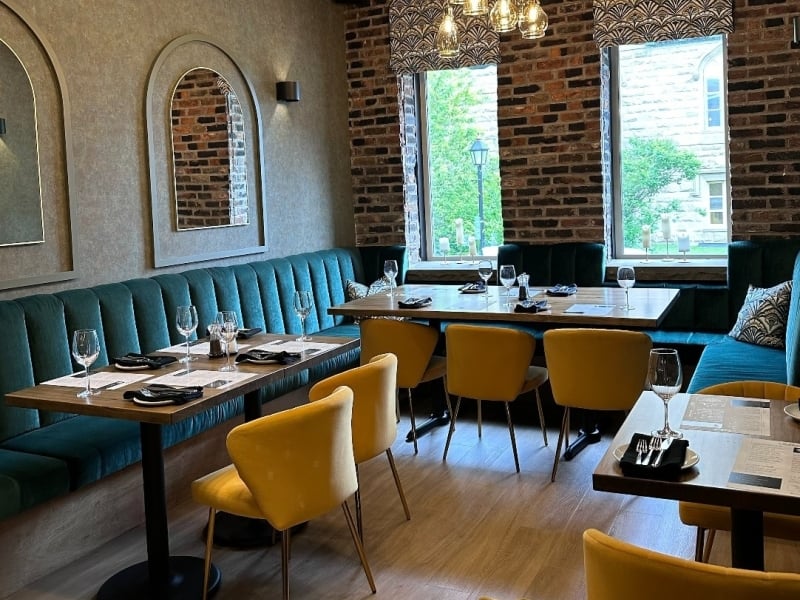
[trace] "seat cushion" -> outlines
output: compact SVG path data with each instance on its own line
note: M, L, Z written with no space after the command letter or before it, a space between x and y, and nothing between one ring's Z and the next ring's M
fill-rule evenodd
M695 393L704 388L715 384L741 380L760 380L787 383L785 351L737 341L727 336L721 342L707 346L701 356L688 388L688 392Z
M27 509L45 501L69 492L69 472L66 462L57 459L0 448L0 517L5 512L11 514Z

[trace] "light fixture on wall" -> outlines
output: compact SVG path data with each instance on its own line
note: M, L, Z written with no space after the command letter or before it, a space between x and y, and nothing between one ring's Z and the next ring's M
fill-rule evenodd
M276 85L276 97L278 101L287 102L298 102L300 99L300 87L298 81L279 81Z
M488 7L488 0L444 0L446 4L444 14L436 36L436 47L441 58L452 58L458 55L459 51L458 32L458 23L454 15L452 5L461 5L463 14L467 16L481 16L488 15L489 26L495 31L499 33L509 32L518 28L522 37L526 39L537 39L544 36L548 26L548 18L540 4L540 0L496 0L490 11Z
M6 133L6 122L4 118L0 118L0 135L5 135Z

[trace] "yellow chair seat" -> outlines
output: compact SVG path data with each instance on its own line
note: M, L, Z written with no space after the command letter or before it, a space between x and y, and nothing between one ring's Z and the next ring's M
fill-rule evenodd
M263 515L255 501L251 492L240 478L235 466L231 464L194 481L192 485L192 497L198 503L212 507L217 510L252 518L262 519Z

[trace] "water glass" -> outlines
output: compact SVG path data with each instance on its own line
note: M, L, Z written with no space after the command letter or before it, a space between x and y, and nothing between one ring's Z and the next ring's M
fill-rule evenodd
M480 277L484 283L484 293L488 303L488 282L492 275L493 271L493 266L491 260L481 260L478 264L478 273Z
M186 305L177 307L176 322L177 330L185 337L186 351L185 357L180 359L180 362L185 363L188 371L189 363L195 359L190 356L190 349L189 338L193 332L197 329L198 323L198 317L195 306L191 305Z
M648 367L648 382L650 387L662 400L664 404L664 425L662 429L653 432L653 434L662 438L682 438L682 432L671 429L669 422L668 404L671 398L680 391L682 384L682 368L677 350L666 348L653 348L650 352Z
M239 326L236 312L232 311L218 311L215 321L215 326L219 328L221 338L225 345L226 365L219 370L221 371L235 371L236 367L231 361L232 348L235 344Z
M516 279L516 274L514 265L503 265L499 267L498 276L505 289L506 304L510 303L510 290Z
M384 261L384 274L388 280L390 284L390 293L388 294L393 300L394 294L394 289L395 285L396 277L398 273L398 265L396 260L392 259Z
M296 341L304 342L311 339L305 332L305 322L313 307L313 296L311 292L306 290L297 290L294 295L294 309L301 321L301 336L296 339Z
M634 286L636 281L634 268L631 266L622 266L618 268L617 275L617 279L618 285L624 289L626 297L626 302L624 307L619 307L627 311L633 310L629 302L629 289Z
M97 334L94 329L80 329L73 332L72 349L72 354L76 362L84 367L85 387L77 396L83 398L88 398L101 392L91 389L89 367L99 357L99 343Z

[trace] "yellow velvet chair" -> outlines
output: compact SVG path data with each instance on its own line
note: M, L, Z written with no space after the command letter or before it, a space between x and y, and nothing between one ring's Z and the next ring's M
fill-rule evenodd
M341 505L349 530L372 592L376 590L371 572L346 501L357 489L351 425L353 401L353 391L341 386L325 399L257 419L238 426L227 435L227 447L234 464L192 482L192 495L196 502L210 507L205 556L204 600L211 557L216 510L246 517L265 519L282 535L282 567L283 599L288 600L289 578L288 570L291 527L318 517Z
M511 418L509 404L523 394L530 391L535 393L543 435L545 434L545 426L539 391L539 387L548 380L548 370L542 367L531 366L536 344L535 338L526 332L504 327L452 324L445 330L447 351L447 384L448 392L458 397L451 421L443 456L446 461L462 398L504 402L516 469L520 470L513 424Z
M439 336L438 329L414 322L383 319L365 319L360 322L361 356L361 364L365 364L375 356L387 353L395 354L398 360L397 381L397 389L406 389L408 394L411 430L415 454L419 452L416 433L416 422L413 409L412 390L421 384L441 378L443 382L446 375L446 365L444 357L434 355ZM448 411L450 411L450 404L445 381L444 388Z
M374 356L367 364L332 376L314 385L309 392L309 400L313 402L327 396L339 386L347 386L353 390L354 398L352 423L354 455L356 467L356 474L360 481L358 465L384 453L386 454L407 520L411 518L410 512L396 467L391 448L397 436L397 424L395 414L396 397L397 357L390 353ZM355 493L356 507L356 520L360 537L363 543L363 528L360 484Z
M788 600L800 597L800 575L792 573L771 573L709 565L662 554L621 541L593 529L584 531L583 537L587 600L744 600Z
M550 481L555 481L563 441L569 446L570 412L572 408L592 410L630 410L643 391L646 382L649 356L652 343L649 337L641 332L619 330L563 328L545 331L543 338L545 359L550 376L550 382L554 401L565 409L563 417Z
M712 548L716 530L730 531L731 525L730 508L690 502L679 502L679 517L684 524L697 527L695 560L707 563ZM800 397L800 387L791 386L772 382L756 381L736 381L711 386L699 391L702 394L744 397L797 402ZM764 536L796 540L800 539L800 517L775 513L763 513Z

